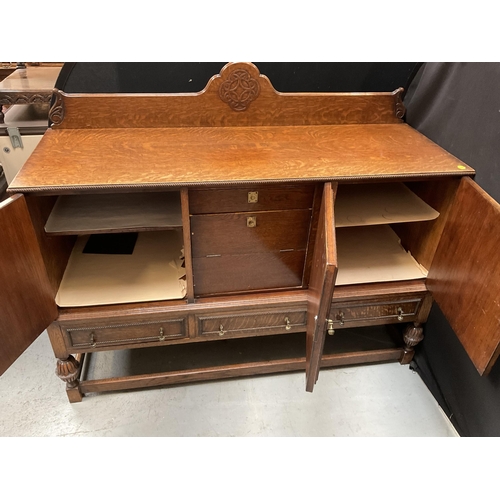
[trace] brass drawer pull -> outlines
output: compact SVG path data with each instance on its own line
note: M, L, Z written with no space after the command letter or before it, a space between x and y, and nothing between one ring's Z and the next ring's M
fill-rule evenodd
M93 331L90 335L90 341L91 347L95 348L97 345L97 341L96 341L94 332Z
M342 311L337 314L337 320L339 320L339 324L340 326L344 326L344 313Z
M335 332L334 328L333 327L333 320L329 319L327 321L327 331L328 335L333 336Z
M220 337L224 336L225 333L227 333L227 331L225 331L223 326L224 325L220 324L219 331L218 333Z
M403 311L402 307L398 307L397 310L398 315L397 318L400 321L404 320L403 319Z
M256 227L257 223L256 221L256 217L247 217L247 227L254 228L252 227Z
M287 330L287 331L291 329L292 328L290 324L289 318L287 317L285 317L285 330Z
M162 327L160 327L159 332L159 339L160 341L164 341L166 337L165 338L164 328Z

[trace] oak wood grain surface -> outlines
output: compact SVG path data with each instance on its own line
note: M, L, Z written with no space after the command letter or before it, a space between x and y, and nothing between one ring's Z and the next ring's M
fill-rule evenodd
M24 197L19 194L0 203L0 253L2 261L0 268L0 306L1 310L0 333L0 375L4 372L57 316L57 311L51 285L49 281Z
M260 290L278 288L288 288L301 286L305 257L305 250L301 251L274 252L243 254L228 254L215 257L209 257L193 258L194 290L196 296L233 292L247 292L253 290Z
M389 177L404 178L446 175L471 175L475 171L405 124L390 125L352 125L276 127L241 127L137 129L48 130L35 150L9 187L11 192L35 190L44 193L93 189L139 189L201 185L220 185L275 182L329 180L358 180Z
M91 380L86 380L80 383L80 392L87 393L132 389L193 382L224 379L235 377L260 375L303 370L306 365L306 361L304 357L279 359L270 361L264 361L186 370L182 370L143 375L138 375ZM400 358L403 348L392 348L361 352L327 354L321 360L321 367L335 367L366 363L372 363L396 360Z
M332 304L329 317L333 322L334 329L377 324L383 324L415 321L417 317L417 313L421 303L421 299L399 300L393 302L350 304Z
M194 298L193 273L192 266L192 253L191 236L189 210L189 194L187 188L182 188L180 193L181 195L181 211L183 231L184 257L184 265L186 272L186 297L189 302L193 302Z
M466 177L461 182L428 276L428 286L435 300L448 320L475 366L481 375L487 374L500 354L500 261L499 257L500 239L500 205L476 184Z
M198 335L207 336L226 336L235 334L244 333L257 334L261 331L267 334L271 331L276 330L276 333L285 333L290 332L303 331L306 324L306 309L296 310L289 309L289 310L270 313L265 314L244 312L239 314L227 315L212 314L210 315L201 315L197 317L198 323Z
M324 187L321 206L319 211L318 226L313 254L308 297L308 317L306 341L306 391L312 392L319 375L320 362L325 338L326 319L329 313L337 271L337 257L334 227L334 202L337 190L338 184L325 183Z
M279 185L248 185L243 188L225 188L221 187L206 189L189 189L189 200L190 214L209 214L251 211L286 210L311 208L316 184L281 184ZM249 193L256 197L257 201L249 202Z
M233 339L225 342L200 345L166 346L153 357L143 352L135 352L135 358L126 371L114 372L110 378L99 378L100 373L95 370L90 373L90 377L81 383L81 390L86 393L156 386L242 376L248 376L299 370L304 370L306 362L303 352L303 334L292 334L253 339ZM336 337L327 339L321 361L322 368L355 364L381 362L400 359L403 350L393 336L386 333L378 336L363 344L350 333L340 331ZM166 366L161 359L170 359L174 361Z
M428 270L431 266L434 255L448 218L448 214L461 178L452 178L450 179L437 179L433 182L417 182L409 183L408 186L423 200L440 213L439 217L434 220L399 224L392 224L391 228L397 233L401 240L402 245L411 253L416 260Z
M148 127L223 126L306 125L342 123L399 123L402 117L401 88L392 92L370 93L277 93L267 77L261 74L257 67L251 63L228 63L218 74L211 78L203 91L196 93L166 94L66 94L58 90L55 106L65 111L55 121L55 126L61 128Z
M50 197L33 196L27 195L25 199L30 215L32 224L36 234L47 272L48 277L52 287L54 298L56 295L76 240L76 236L55 236L46 234L44 227L56 201L56 197Z
M193 257L204 257L210 255L245 254L281 251L302 250L306 249L311 217L311 210L283 210L268 212L252 212L229 214L191 216L192 249ZM255 227L247 227L247 217L252 217L255 222Z
M293 290L291 291L275 291L271 294L267 293L251 293L234 296L227 296L198 298L192 303L188 303L184 300L161 301L146 303L135 303L115 305L107 305L96 307L86 307L60 308L57 321L63 323L68 326L83 325L89 322L104 325L108 322L133 321L142 317L161 317L166 314L170 313L174 314L187 312L200 313L204 311L233 310L241 308L245 309L253 307L261 308L265 306L272 308L299 306L307 304L307 290Z
M395 116L395 97L393 93L361 93L357 94L313 93L284 93L266 96L262 95L243 113L235 112L217 96L176 94L67 94L61 92L65 113L64 119L61 124L54 126L60 129L93 128L119 128L138 127L142 128L177 127L256 126L307 125L367 123L401 123L400 119Z
M161 230L174 227L182 227L180 193L175 191L167 191L159 193L119 193L111 195L94 194L59 196L45 226L46 233L63 234L89 234L123 232L131 232L149 230Z
M103 328L87 327L71 330L67 330L71 340L71 346L76 347L96 347L100 345L121 344L128 344L136 342L158 342L187 337L186 318L167 318L160 320L127 325L108 325Z
M301 332L305 331L306 301L302 294L277 292L266 301L247 297L243 299L218 297L216 302L205 299L203 304L185 304L183 308L177 307L173 311L163 305L151 308L146 312L137 307L130 311L133 315L125 315L117 306L104 306L107 311L103 312L100 308L87 308L86 314L75 314L78 310L69 315L64 313L50 326L58 347L62 345L66 352L88 352L112 350L135 349L154 346L159 347L166 344L182 344L221 340L233 337L242 337L265 336ZM224 326L225 336L218 336L221 322ZM164 339L160 339L159 327L164 329ZM274 295L281 295L281 301L271 300ZM95 346L90 340L93 333ZM216 330L209 330L215 325ZM288 325L285 318L289 319Z

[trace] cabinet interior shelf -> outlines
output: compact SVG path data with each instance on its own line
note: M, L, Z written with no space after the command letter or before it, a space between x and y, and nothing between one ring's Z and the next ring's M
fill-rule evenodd
M345 184L339 185L335 204L335 227L346 227L424 221L436 219L440 213L432 208L409 189L405 184L397 182L392 183L360 184Z
M90 236L78 236L55 299L59 307L73 307L179 299L185 297L185 270L183 266L183 239L181 230L168 230L170 231L139 232L132 253L127 254L107 253L87 253L83 252Z
M89 234L159 230L182 227L180 193L176 191L168 192L70 195L59 196L45 226L46 233L51 234L65 235L78 234L82 235Z
M395 232L387 225L379 225L377 226L366 226L342 228L337 228L336 233L337 238L338 270L336 285L340 285L425 279L428 272L404 248Z

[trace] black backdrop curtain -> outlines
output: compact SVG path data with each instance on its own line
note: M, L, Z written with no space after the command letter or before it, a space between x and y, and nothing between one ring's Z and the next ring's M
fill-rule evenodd
M420 69L406 95L407 122L442 147L468 164L476 170L476 182L496 200L500 200L500 63L426 63ZM487 377L480 377L454 333L438 307L434 305L424 331L425 339L416 350L415 367L462 436L500 436L500 360L496 364ZM500 276L492 276L491 279L500 280Z
M220 62L194 62L156 63L133 62L111 63L80 62L64 64L55 87L70 93L89 92L160 93L197 92L203 90L210 78L218 73L226 63ZM406 87L419 65L413 62L383 63L370 62L365 63L267 62L255 62L260 72L268 77L276 90L284 92L349 92L392 91L400 87Z

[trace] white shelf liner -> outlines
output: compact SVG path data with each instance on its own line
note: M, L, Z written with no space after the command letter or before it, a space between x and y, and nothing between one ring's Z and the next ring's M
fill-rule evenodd
M388 225L378 225L347 228L340 228L336 229L337 243L338 271L336 285L412 280L425 278L428 272L403 248L397 235Z
M171 231L140 232L132 255L86 254L82 253L89 236L78 237L56 296L56 303L62 307L71 307L140 302L179 299L185 297L185 270L182 266L183 260L183 245L182 230L169 230Z

